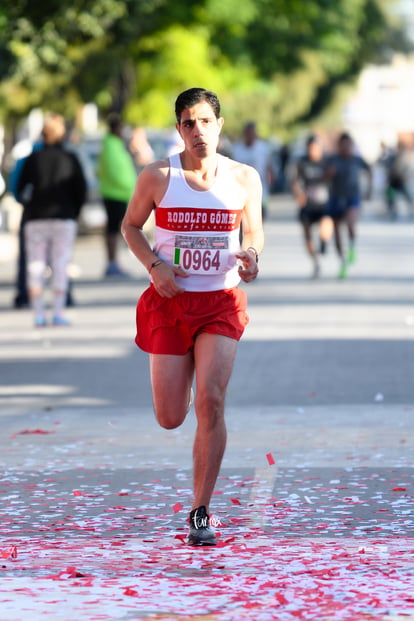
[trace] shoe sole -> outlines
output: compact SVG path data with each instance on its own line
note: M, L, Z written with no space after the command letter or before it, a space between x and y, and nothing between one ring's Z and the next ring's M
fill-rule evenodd
M196 546L200 547L205 546L213 546L217 545L217 541L214 539L215 540L206 541L195 539L194 539L189 536L187 539L187 544L192 546Z

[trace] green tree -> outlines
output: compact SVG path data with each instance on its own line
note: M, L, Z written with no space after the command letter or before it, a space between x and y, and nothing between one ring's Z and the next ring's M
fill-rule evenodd
M124 112L130 123L143 123L162 127L172 124L172 103L178 91L195 84L215 89L221 96L228 132L236 133L241 123L255 113L264 133L288 131L301 121L307 120L322 112L331 100L339 84L354 79L365 62L381 59L397 41L386 10L395 0L277 0L109 0L50 0L46 3L23 0L2 0L0 11L0 114L9 121L25 115L34 106L62 111L66 116L74 116L79 105L86 101L95 101L103 114L112 109Z
M15 114L24 113L33 106L46 106L61 110L72 107L71 103L77 100L72 84L77 72L80 60L104 46L108 31L116 21L125 17L125 6L115 0L94 0L90 2L61 2L57 0L49 0L47 5L27 0L2 0L2 10L4 26L1 32L0 41L0 58L13 58L8 67L2 65L2 84L0 105Z

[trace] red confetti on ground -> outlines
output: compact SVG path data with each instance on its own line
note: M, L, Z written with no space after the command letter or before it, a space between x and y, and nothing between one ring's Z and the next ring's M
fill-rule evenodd
M34 612L58 620L67 621L67 610L76 610L77 618L100 619L134 618L169 619L213 619L217 621L239 621L244 618L259 621L316 621L332 619L373 621L380 618L411 618L414 607L412 565L414 548L411 539L397 537L373 539L351 538L281 538L276 540L257 527L243 528L243 534L226 537L214 548L194 548L182 544L180 538L168 537L164 540L148 541L127 538L115 541L90 538L57 540L23 540L24 553L13 567L15 575L3 572L0 588L0 602L6 603L10 619L27 618ZM22 582L22 570L30 570L29 582ZM56 573L58 564L64 568ZM69 563L76 558L76 566Z
M7 550L1 550L0 553L0 557L3 559L16 559L18 555L17 552L17 546L12 546Z
M17 431L15 435L19 435L38 434L38 435L45 434L52 434L56 433L55 431L51 431L40 429L36 429L32 430L27 429L18 432Z
M124 591L124 595L136 597L140 596L139 595L138 591L129 587L126 587Z
M266 453L266 457L269 465L274 465L275 463L275 461L273 457L272 453L268 453L267 455Z
M74 567L70 566L60 572L55 576L52 577L55 579L66 579L70 578L71 579L81 577L81 578L85 577L85 574L79 571Z
M213 619L217 621L331 621L368 621L414 617L413 539L409 536L413 528L411 484L412 470L388 469L381 478L384 494L377 498L377 473L371 469L352 471L346 477L335 471L327 480L316 470L287 470L273 490L261 486L260 473L252 479L242 472L220 477L220 494L211 523L217 534L217 546L205 549L187 546L185 517L173 516L184 508L175 498L182 497L185 506L190 495L190 475L185 472L171 484L168 479L141 480L127 471L127 478L112 481L112 470L89 470L82 466L68 474L63 465L62 473L48 468L37 474L26 469L2 478L0 489L5 506L0 527L0 533L5 539L0 544L0 611L6 607L9 619L49 618L58 621L86 618L95 621L122 619ZM126 506L114 505L123 494Z

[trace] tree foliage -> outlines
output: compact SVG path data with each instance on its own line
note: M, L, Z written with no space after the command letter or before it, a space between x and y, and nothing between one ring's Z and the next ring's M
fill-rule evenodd
M0 113L5 122L22 117L34 106L55 110L74 117L81 102L95 102L102 114L114 109L123 112L130 123L163 127L171 125L173 101L179 90L198 84L217 90L222 101L228 130L235 133L243 121L253 116L258 120L264 133L276 133L294 127L298 121L308 120L324 111L338 85L354 78L366 62L380 61L402 37L396 38L396 25L392 24L387 9L395 0L245 0L56 0L44 3L27 0L2 0L0 7Z

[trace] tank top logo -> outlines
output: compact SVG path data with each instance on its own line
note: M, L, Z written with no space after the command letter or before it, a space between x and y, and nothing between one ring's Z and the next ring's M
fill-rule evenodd
M157 208L155 212L156 223L157 227L168 230L179 231L231 231L239 228L241 219L241 210L215 209L206 209L182 207L176 207L174 208Z

